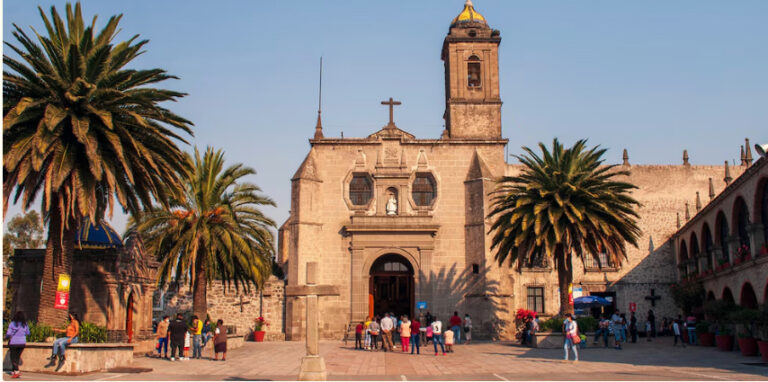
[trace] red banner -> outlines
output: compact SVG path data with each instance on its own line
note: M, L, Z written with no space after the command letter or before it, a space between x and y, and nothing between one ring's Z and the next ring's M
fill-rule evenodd
M629 304L629 308L630 312L636 312L637 308L636 303L632 302L630 303Z
M69 297L69 292L56 292L55 299L54 308L57 309L68 309Z

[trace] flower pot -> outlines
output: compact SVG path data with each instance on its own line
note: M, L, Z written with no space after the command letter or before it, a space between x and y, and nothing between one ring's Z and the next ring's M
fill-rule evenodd
M715 338L718 349L718 350L725 351L732 351L733 347L733 336L731 335L716 335Z
M758 351L756 338L738 338L739 347L742 355L747 356L756 356Z
M699 341L701 346L715 346L715 337L714 333L702 333L700 334L699 335Z
M265 331L254 331L254 341L259 342L263 342L265 334Z
M757 344L759 348L763 362L768 362L768 341L757 341Z

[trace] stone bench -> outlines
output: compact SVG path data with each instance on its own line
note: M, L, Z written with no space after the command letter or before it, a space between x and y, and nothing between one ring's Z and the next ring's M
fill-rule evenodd
M562 333L558 332L537 332L533 339L533 343L532 347L549 349L556 348L563 348L564 344L564 337ZM594 332L590 332L586 333L580 333L587 336L587 342L594 338Z
M50 362L46 359L52 354L52 343L27 343L22 355L21 371L32 372L56 372L77 374L98 371L105 371L113 368L130 366L133 361L134 344L120 343L76 344L69 345L66 350L66 360L60 369L57 369L58 361L54 366L44 367ZM3 345L3 370L11 370L10 353L6 341Z

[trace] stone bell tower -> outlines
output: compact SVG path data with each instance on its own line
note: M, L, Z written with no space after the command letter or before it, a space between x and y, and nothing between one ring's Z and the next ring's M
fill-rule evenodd
M443 138L480 140L501 138L501 103L499 87L498 50L501 39L499 32L490 28L482 15L475 11L471 0L467 0L461 13L452 21L449 32L444 41L441 57L445 66L446 107L444 115L447 130L443 134Z

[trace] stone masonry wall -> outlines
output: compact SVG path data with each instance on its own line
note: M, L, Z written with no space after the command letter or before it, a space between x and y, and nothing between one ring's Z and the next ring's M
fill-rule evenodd
M272 276L264 285L261 296L258 289L252 288L249 292L242 289L238 291L232 286L226 288L221 281L216 281L208 285L207 292L208 314L213 322L222 318L225 326L236 328L236 335L250 335L254 327L254 320L261 314L269 324L264 330L266 331L265 340L270 341L284 340L283 326L285 282ZM190 315L192 310L192 291L187 287L180 287L177 291L167 289L163 292L163 302L162 309L157 309L158 305L156 300L154 314L154 319L159 320L165 315L174 316L178 311Z

